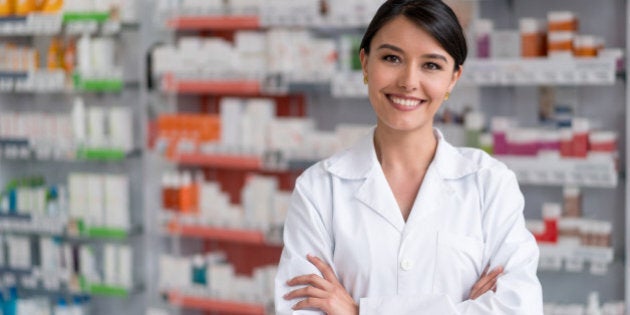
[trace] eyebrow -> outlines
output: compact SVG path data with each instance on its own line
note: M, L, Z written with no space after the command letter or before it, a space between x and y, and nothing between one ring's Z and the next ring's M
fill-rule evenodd
M382 49L389 49L400 53L404 53L403 49L400 48L396 46L389 44L381 44L377 49L377 50ZM422 57L426 58L443 60L444 62L448 62L445 56L444 56L440 54L430 53L431 54L426 54L422 56Z

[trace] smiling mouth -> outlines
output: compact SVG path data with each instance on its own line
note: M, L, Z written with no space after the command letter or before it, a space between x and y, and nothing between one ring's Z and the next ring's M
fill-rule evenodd
M424 103L426 101L425 100L414 98L403 97L391 95L387 95L387 98L396 105L406 108L413 108L418 106Z

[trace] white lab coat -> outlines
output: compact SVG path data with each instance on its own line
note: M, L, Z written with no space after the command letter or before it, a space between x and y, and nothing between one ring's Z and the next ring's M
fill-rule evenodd
M434 158L428 169L406 223L376 157L372 132L352 147L316 164L305 171L296 182L284 229L284 246L276 279L276 314L322 314L318 311L292 311L291 307L299 300L285 301L282 296L296 287L287 287L286 281L298 275L320 273L305 257L310 254L320 257L332 266L342 284L359 305L361 314L437 314L522 314L533 315L542 314L542 290L536 274L539 252L534 237L525 227L523 214L524 200L514 174L502 163L477 149L455 148L445 141L440 132L435 130L438 144ZM468 300L469 291L487 265L504 267L504 274L498 279L496 292L489 291L475 300Z

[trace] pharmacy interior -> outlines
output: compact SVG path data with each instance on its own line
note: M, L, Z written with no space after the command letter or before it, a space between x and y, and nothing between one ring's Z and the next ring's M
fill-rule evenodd
M273 314L273 280L282 247L282 229L294 181L307 166L346 147L369 130L375 122L357 53L361 35L382 0L266 0L0 0L0 315L31 314ZM452 144L482 148L515 171L525 199L524 216L541 249L538 273L543 289L546 314L624 314L628 295L625 263L628 243L626 135L628 94L626 55L630 9L624 0L597 2L582 0L449 0L467 31L469 51L461 81L438 113L435 124Z

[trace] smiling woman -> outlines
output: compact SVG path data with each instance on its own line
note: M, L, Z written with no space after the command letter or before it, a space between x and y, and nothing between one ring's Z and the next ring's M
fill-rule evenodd
M388 0L381 6L366 31L361 46L360 57L371 104L377 118L377 124L370 134L350 148L318 163L305 171L296 182L284 230L284 247L276 280L276 314L542 314L542 292L536 274L538 250L535 240L525 227L522 213L524 201L513 172L503 164L479 150L452 147L433 125L434 116L461 76L467 50L462 28L452 10L440 0Z
M369 99L378 119L378 124L389 133L408 132L415 131L426 135L428 143L436 141L431 132L433 117L438 110L447 94L453 89L463 69L435 38L404 15L400 15L385 24L373 37L370 44L364 42L360 54L364 75L368 80Z

